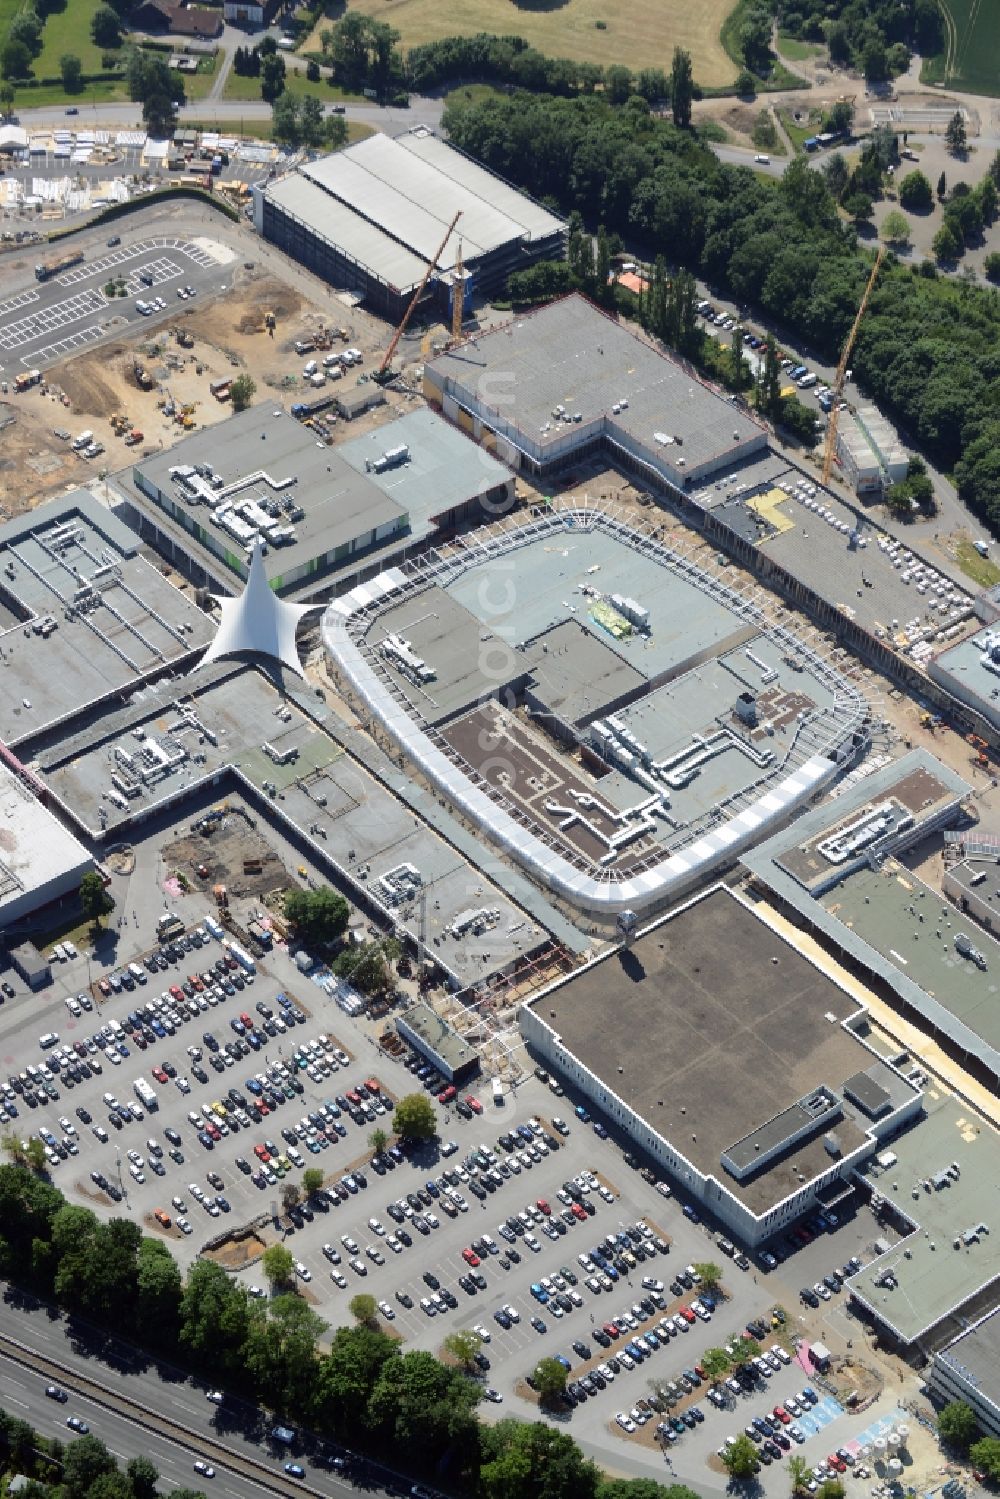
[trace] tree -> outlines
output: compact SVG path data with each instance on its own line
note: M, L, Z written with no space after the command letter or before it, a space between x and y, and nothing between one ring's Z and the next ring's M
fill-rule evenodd
M828 111L824 122L825 130L835 134L850 135L853 128L854 116L854 103L850 100L837 100Z
M436 1134L437 1124L434 1108L424 1093L411 1093L400 1098L393 1113L394 1130L400 1138L415 1140L431 1139Z
M324 1174L321 1168L315 1167L309 1167L303 1173L301 1182L303 1194L307 1200L312 1197L323 1188Z
M887 78L889 70L888 58L885 44L881 36L876 34L870 37L862 50L861 63L866 81L870 83L883 81Z
M984 1437L970 1447L969 1456L974 1467L984 1472L993 1483L1000 1481L1000 1439L993 1437Z
M445 1349L462 1367L468 1370L474 1370L476 1366L475 1361L475 1356L480 1350L480 1340L478 1335L470 1329L459 1329L446 1337L443 1345Z
M95 45L101 48L118 49L122 41L121 20L116 11L109 5L100 5L95 12L91 21L91 38Z
M302 1195L301 1189L298 1183L287 1180L283 1185L281 1191L282 1206L286 1213L299 1204Z
M938 200L943 202L947 193L946 173L942 171L939 177L937 185L937 196Z
M377 1302L373 1295L366 1293L357 1293L350 1299L349 1310L352 1316L359 1325L377 1327Z
M283 57L276 52L263 57L260 74L262 99L266 102L271 103L284 91L285 85L286 69Z
M309 82L319 82L321 76L319 63L314 59L310 59L307 64L306 75Z
M910 227L905 215L897 210L892 210L886 215L881 228L881 236L887 243L903 245L908 244L910 237Z
M13 110L16 94L14 86L5 80L0 86L0 111L4 118L9 118Z
M60 70L63 86L67 93L78 93L82 85L82 65L79 57L72 54L63 54L60 58Z
M675 46L672 63L670 91L673 124L679 128L689 128L691 121L691 112L694 90L692 64L690 53Z
M89 871L81 877L79 892L80 905L83 916L91 921L95 928L99 927L101 918L113 909L114 901L106 889L101 875L95 871Z
M606 1480L599 1484L596 1499L700 1499L695 1491L682 1484L663 1485L652 1479L637 1478Z
M135 1499L156 1499L156 1486L159 1480L159 1473L152 1461L144 1455L139 1455L130 1459L126 1466L126 1472Z
M241 411L250 406L256 391L256 383L248 373L243 373L231 382L230 389L230 398L234 411Z
M871 219L873 215L873 205L871 197L863 192L851 192L844 199L842 205L845 211L854 221L857 226Z
M946 145L949 152L956 156L964 156L967 151L967 133L963 114L960 110L956 110L949 120L946 132Z
M739 32L739 45L741 58L749 70L760 75L769 71L771 56L770 48L772 25L772 15L770 9L762 5L754 5L747 11Z
M731 1357L733 1364L738 1367L742 1367L760 1355L760 1344L753 1338L742 1336L734 1341Z
M389 1141L389 1137L386 1131L380 1127L376 1127L368 1136L368 1142L372 1150L376 1156L381 1156L386 1149Z
M8 39L0 54L0 69L5 79L23 79L29 77L31 72L31 53L24 43L13 39Z
M828 188L832 196L838 201L842 199L847 189L850 178L850 170L846 159L842 153L838 151L831 154L822 168Z
M705 1288L710 1291L716 1291L721 1283L723 1273L721 1268L716 1262L697 1262L694 1267Z
M294 96L288 93L282 93L272 102L272 133L274 140L281 144L292 146L299 145L300 134L298 102Z
M930 181L922 171L914 170L907 174L899 183L899 201L902 207L908 210L922 212L929 211L933 205L933 195Z
M101 1440L92 1435L84 1435L73 1441L65 1450L63 1462L63 1480L69 1499L83 1499L102 1475L110 1475L117 1470L116 1460Z
M742 1480L750 1478L756 1470L758 1465L757 1450L755 1444L742 1432L731 1444L722 1459L724 1465L732 1478Z
M807 1484L810 1470L808 1462L798 1454L794 1454L788 1459L787 1466L793 1495L800 1495L807 1492Z
M270 1245L264 1252L261 1261L264 1274L271 1285L273 1290L281 1286L286 1286L292 1283L294 1271L294 1259L292 1253L281 1244Z
M398 956L400 948L397 939L387 937L376 941L350 944L339 953L333 965L334 974L349 981L356 990L372 995L381 995L393 990L395 981L390 965L390 958Z
M1000 283L1000 253L996 252L992 252L987 254L984 260L984 273L989 281L996 283Z
M975 1413L969 1405L961 1401L951 1401L941 1410L938 1421L938 1430L940 1441L961 1454L968 1451L977 1433L978 1425Z
M946 221L939 228L932 241L932 250L938 263L951 263L958 259L964 247L951 225Z
M817 438L814 413L794 395L781 396L779 413L776 419L790 435L807 447L815 446Z
M565 1391L567 1382L567 1372L563 1364L557 1359L551 1357L540 1360L532 1374L541 1405L550 1407L556 1405Z
M479 1476L483 1499L574 1499L595 1499L600 1474L594 1463L585 1457L571 1436L540 1422L528 1423L516 1420L506 1420L481 1428L482 1460Z
M728 1371L730 1367L730 1358L723 1348L713 1347L707 1349L702 1356L701 1362L707 1379L715 1385Z
M318 99L308 95L300 101L298 112L298 126L301 143L310 147L318 147L326 140L328 132L322 105Z
M632 72L626 67L615 63L605 69L604 78L605 93L611 103L618 105L624 104L632 92Z
M350 916L350 907L342 895L326 885L313 890L294 889L286 893L283 912L295 929L295 933L304 941L324 945L335 942L346 932Z

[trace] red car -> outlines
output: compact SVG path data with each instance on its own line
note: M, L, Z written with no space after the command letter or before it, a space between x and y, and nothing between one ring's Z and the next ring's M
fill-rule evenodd
M696 1323L696 1314L688 1307L682 1305L678 1309L681 1316L690 1324Z
M481 1264L479 1256L469 1247L462 1250L462 1257L471 1268L476 1268Z
M164 1084L168 1083L168 1076L162 1066L158 1065L152 1068L152 1074L159 1083Z
M536 1206L541 1212L547 1216L551 1214L551 1205L543 1198L536 1199Z
M479 1100L474 1095L467 1095L465 1101L470 1108L477 1114L482 1114L483 1107Z
M437 1097L439 1102L443 1104L448 1104L455 1098L457 1090L454 1086L450 1085L441 1090Z
M253 1021L247 1012L241 1012L239 1017L244 1026L248 1030L253 1030Z
M103 978L98 982L98 987L103 995L108 996L113 992L109 981L107 978Z
M365 1085L372 1094L380 1094L380 1083L375 1077L370 1077L365 1080Z
M617 1325L613 1322L603 1323L603 1330L607 1335L613 1339L617 1339L620 1335L620 1331Z
M188 976L188 981L196 992L202 992L204 988L204 984L198 975L193 974Z
M271 1111L271 1106L264 1100L259 1098L255 1100L257 1110L264 1116L268 1115Z
M169 992L175 1001L180 1002L184 997L181 988L176 984L171 986Z
M846 1472L846 1463L838 1455L834 1454L827 1457L827 1464L838 1472L842 1473Z
M258 1143L253 1147L254 1153L260 1161L265 1163L270 1160L270 1155L263 1144Z
M569 1207L575 1218L582 1222L586 1220L587 1215L581 1204L577 1202L573 1202Z
M211 1137L216 1142L222 1138L221 1133L217 1125L210 1121L206 1121L205 1128Z
M360 1095L355 1090L351 1090L346 1095L349 1102L352 1105L356 1108L360 1107L362 1101Z
M778 1405L773 1408L773 1414L783 1425L790 1424L791 1416L782 1406Z

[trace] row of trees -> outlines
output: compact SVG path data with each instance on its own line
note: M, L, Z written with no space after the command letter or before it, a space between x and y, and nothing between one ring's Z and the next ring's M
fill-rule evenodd
M425 93L455 82L476 80L568 97L601 91L611 104L623 104L633 93L656 105L672 104L682 123L688 123L695 91L690 56L677 48L669 76L661 67L631 68L618 64L603 65L543 56L519 36L499 36L487 33L450 37L411 48L404 59L398 48L399 34L386 23L357 11L350 11L334 26L321 31L322 60L331 70L332 81L348 90L371 90L382 100L407 90Z
M986 1475L987 1479L993 1483L1000 1482L1000 1438L982 1436L974 1410L965 1402L953 1401L942 1408L938 1423L939 1438L944 1446L963 1456L967 1455L975 1468Z
M689 1490L642 1481L606 1484L569 1435L543 1425L518 1422L481 1425L476 1414L482 1386L468 1376L459 1345L459 1365L445 1364L428 1351L402 1352L398 1343L374 1326L371 1308L360 1302L354 1310L359 1324L330 1331L302 1297L283 1290L284 1280L275 1273L279 1293L262 1305L213 1261L197 1261L184 1281L165 1244L145 1237L133 1221L100 1222L89 1209L68 1205L54 1186L15 1164L0 1166L0 1276L49 1297L76 1316L117 1332L122 1326L147 1331L158 1357L173 1359L299 1425L397 1461L406 1470L416 1463L430 1473L446 1466L458 1488L491 1499L696 1499ZM101 1499L149 1499L126 1479L101 1488ZM68 1499L92 1499L89 1483L71 1490ZM72 1450L88 1451L82 1438Z
M863 292L871 264L852 227L844 222L825 177L795 157L777 183L718 161L694 133L653 117L635 97L618 110L599 98L567 100L522 94L449 104L444 121L455 144L537 196L649 248L652 260L661 246L671 268L699 273L712 285L724 286L737 303L758 308L763 318L835 365ZM955 472L963 499L981 516L1000 525L1000 416L996 415L994 365L1000 322L1000 297L995 291L939 278L932 262L905 268L890 257L884 265L855 347L852 363L861 386L939 467ZM996 188L1000 166L996 160L988 173Z

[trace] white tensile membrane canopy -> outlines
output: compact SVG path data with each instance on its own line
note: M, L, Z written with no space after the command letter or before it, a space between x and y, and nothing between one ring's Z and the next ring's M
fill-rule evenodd
M234 598L216 597L223 615L216 636L199 663L203 665L220 658L250 653L268 656L279 661L288 669L303 678L304 673L296 645L297 626L301 616L323 606L319 605L298 605L280 600L269 585L264 568L262 544L258 538L253 547L247 583L242 593Z

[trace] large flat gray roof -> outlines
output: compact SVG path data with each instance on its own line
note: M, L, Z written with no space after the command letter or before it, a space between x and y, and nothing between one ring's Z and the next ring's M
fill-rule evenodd
M788 466L781 473L747 466L724 479L715 480L692 492L691 499L761 551L813 593L861 627L906 651L922 638L932 640L972 606L969 595L904 543L882 531L865 513ZM937 603L955 592L964 600L943 612ZM938 582L945 585L941 593L936 592Z
M24 916L25 898L44 891L77 872L81 873L92 865L90 856L79 842L26 788L10 769L0 763L0 915L1 924L9 911Z
M844 862L842 874L813 850L817 840L856 811L879 804L918 770L934 780L940 791L925 813L915 809L915 831L932 815L937 819L971 790L961 777L921 748L849 787L844 795L804 814L794 826L743 855L743 863L812 925L888 983L922 1020L994 1075L1000 1078L1000 944L894 859L876 858L874 868L863 854ZM984 970L956 950L955 937L965 933L987 962ZM820 874L827 876L814 893L811 888Z
M919 1227L848 1280L848 1287L906 1343L914 1342L1000 1276L1000 1239L993 1227L1000 1219L1000 1138L959 1099L937 1090L923 1094L926 1114L868 1164L872 1187ZM932 1181L954 1163L959 1167L939 1188ZM989 1231L964 1243L965 1232L984 1223ZM883 1283L888 1271L896 1283L894 1287ZM961 1323L953 1316L952 1325L957 1332Z
M351 147L303 165L265 190L268 197L400 291L418 283L438 249L449 224L459 210L463 216L436 263L442 273L455 267L460 242L464 260L470 263L511 242L543 239L561 231L563 221L422 127L398 137L376 134Z
M953 1366L971 1384L995 1405L1000 1405L1000 1310L991 1313L976 1325L960 1335L956 1340L938 1354L938 1361Z
M380 471L367 470L367 479L408 512L414 537L431 532L433 520L512 481L511 472L487 451L433 411L425 408L411 411L393 421L337 446L338 455L357 472L365 473L367 464L379 458L387 449L405 445L410 452L406 463Z
M807 1180L831 1167L821 1130L742 1183L720 1167L722 1154L755 1130L760 1130L823 1083L837 1093L845 1079L875 1060L869 1050L842 1022L858 1012L857 1002L727 889L718 886L657 925L630 946L543 993L538 1016L560 1036L566 1048L705 1176L713 1176L758 1215L800 1187L800 1172ZM847 1113L835 1125L845 1156L858 1145L864 1134Z
M350 543L364 533L397 524L407 516L404 508L342 457L338 448L319 444L311 432L286 412L261 404L234 415L223 423L188 436L173 448L137 463L134 472L172 499L179 509L189 508L195 520L246 567L240 544L210 522L211 510L201 505L188 506L170 471L178 467L210 464L228 486L246 478L236 498L264 500L292 497L305 511L304 518L294 522L295 542L270 549L265 568L273 586L280 587L282 575ZM282 488L273 489L266 476ZM290 477L295 483L283 486Z
M673 359L662 354L578 294L572 294L439 355L432 363L435 373L455 382L457 395L469 390L487 413L495 412L498 421L523 429L541 449L556 452L565 440L599 417L606 421L610 433L655 449L658 434L671 440L662 447L665 458L693 469L723 458L741 444L761 436L759 426ZM571 417L579 412L582 424L555 419L553 412L561 404Z
M87 491L76 489L0 527L0 598L4 603L0 640L3 690L0 694L0 738L14 746L115 691L127 691L149 674L189 658L193 650L207 645L215 631L209 618L140 554L140 541ZM94 579L96 592L85 607L68 618L66 611L82 583ZM33 628L48 616L55 625L47 634Z

